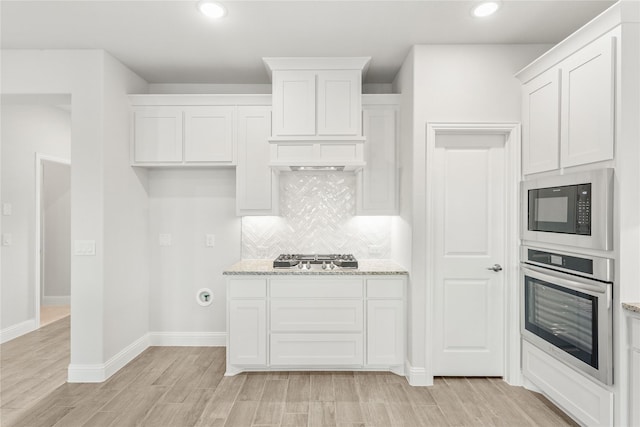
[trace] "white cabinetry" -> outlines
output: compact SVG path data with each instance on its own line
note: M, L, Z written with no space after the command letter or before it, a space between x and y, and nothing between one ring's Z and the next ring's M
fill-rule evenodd
M518 76L524 81L523 88L523 174L530 174L614 159L614 137L615 49L617 37L615 30L589 43L538 75L533 75L539 68L543 58L521 72Z
M613 159L614 149L613 143L614 137L614 48L616 39L610 35L605 35L579 51L561 63L562 76L561 139L561 152L562 166L566 167L606 160Z
M523 174L528 174L558 169L559 165L560 130L560 71L556 68L549 70L527 83L523 87L523 148L522 152L523 160Z
M277 215L278 209L278 179L275 171L269 167L269 146L268 139L271 133L271 106L239 106L237 120L237 149L238 157L236 169L236 215Z
M184 108L184 146L186 162L222 162L232 164L234 157L234 124L235 106L196 106Z
M132 148L132 164L147 163L180 163L183 159L183 147L182 143L183 129L183 113L181 108L175 107L150 106L134 108L133 117Z
M404 370L405 344L404 276L302 276L293 274L272 276L267 279L259 279L252 275L234 276L227 280L227 288L229 311L228 325L227 374L233 374L246 370L317 369L389 370L402 374Z
M219 164L230 165L234 164L234 106L198 106L188 107L166 106L133 107L134 119L132 165L147 166L181 163L190 164Z
M367 366L386 366L401 365L404 361L405 324L404 319L404 281L400 279L367 279Z
M228 286L228 335L227 358L229 364L244 366L263 366L267 360L266 354L267 332L266 299L266 279L244 279L229 279Z
M361 70L273 70L273 104L274 108L273 123L273 139L304 136L310 137L341 136L361 136L361 123L360 119L361 105Z
M397 215L398 203L398 181L397 152L399 107L397 95L363 95L363 133L366 139L364 145L364 158L366 165L358 172L357 183L358 187L356 208L359 215Z
M273 99L273 119L270 161L271 166L287 170L291 166L309 167L314 166L343 166L348 170L363 167L362 104L361 93L362 77L370 58L263 58L272 77Z

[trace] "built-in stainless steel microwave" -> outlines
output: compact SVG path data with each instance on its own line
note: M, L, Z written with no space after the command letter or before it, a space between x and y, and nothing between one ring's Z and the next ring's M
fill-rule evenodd
M522 202L522 240L538 243L549 243L581 248L608 250L613 249L613 169L599 169L595 170L530 180L521 182Z

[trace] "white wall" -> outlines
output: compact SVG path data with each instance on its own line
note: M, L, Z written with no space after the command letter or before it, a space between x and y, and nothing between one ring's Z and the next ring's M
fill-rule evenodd
M2 217L2 233L11 233L13 242L11 246L3 246L1 256L2 269L1 274L1 306L0 329L6 329L35 318L35 158L36 152L65 159L70 159L71 127L70 113L53 105L17 105L3 104L1 115L2 126L1 141L1 172L2 176L1 201L12 205L12 215Z
M70 229L71 221L70 210L71 206L70 191L70 166L67 164L48 161L42 161L42 193L41 214L42 218L41 227L42 242L41 297L41 305L62 305L69 304L70 298L70 264L71 248Z
M149 172L150 221L150 235L150 331L168 333L205 333L226 331L226 296L225 283L222 271L240 259L240 217L235 216L235 170L231 168L213 169L153 170ZM203 287L211 289L215 299L209 307L203 307L196 303L196 292ZM172 244L168 246L159 246L159 234L171 234ZM215 234L215 247L205 247L205 234Z
M410 182L411 194L402 194L412 200L411 206L403 205L403 217L409 218L412 234L411 291L410 323L411 327L409 360L412 366L426 368L429 374L431 360L429 340L431 324L429 295L431 290L426 282L426 271L434 266L427 266L425 260L427 247L426 222L426 170L425 148L426 128L427 122L520 122L520 83L513 74L551 47L546 45L423 45L414 47L398 75L395 85L403 94L403 98L410 102L408 91L413 93L412 122L403 121L401 132L411 134L411 153L401 154L401 168L411 170ZM402 147L408 149L408 143Z
M108 360L130 344L144 336L148 332L149 280L148 219L147 170L130 167L130 106L127 94L145 92L147 83L111 56L104 54L103 117L104 141L102 146L104 234L103 258L104 262L104 360Z
M144 203L143 196L138 187L130 189L128 185L136 185L131 172L123 177L117 176L122 170L114 165L122 166L122 147L128 143L127 122L123 122L125 99L122 92L135 87L135 91L144 91L145 83L134 75L124 71L103 50L2 50L2 94L71 94L71 159L73 166L71 173L71 236L72 240L94 240L96 248L96 256L73 256L71 268L71 359L70 372L104 366L107 356L114 353L126 338L130 338L126 331L121 338L113 338L112 332L126 328L123 322L113 319L122 314L128 320L136 310L140 310L138 288L132 289L131 294L117 294L122 301L115 303L108 300L114 296L105 286L119 286L115 282L124 276L128 285L144 277L145 264L135 265L132 270L121 272L123 265L106 260L106 255L112 255L121 250L139 259L133 252L140 244L140 237L135 233L131 236L122 232L118 217L105 219L105 215L125 211L133 199L133 216ZM138 334L146 320L136 321L132 326L130 335ZM90 372L97 379L102 372L98 369ZM134 224L144 224L146 219L132 220Z

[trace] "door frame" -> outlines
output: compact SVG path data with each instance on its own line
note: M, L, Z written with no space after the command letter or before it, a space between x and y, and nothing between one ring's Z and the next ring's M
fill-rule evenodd
M41 204L42 198L42 173L44 161L52 162L71 166L70 160L36 152L35 155L35 222L35 240L34 245L35 251L34 264L35 273L34 277L35 315L35 329L40 329L40 323L41 293L42 275L41 267L42 257L41 247L42 237L42 208Z
M521 176L521 127L520 123L510 123L428 122L426 132L425 160L426 218L426 274L425 279L426 283L425 358L425 367L428 384L433 384L433 345L435 321L433 317L434 309L434 291L436 280L435 269L430 267L435 265L436 252L434 235L436 226L435 218L434 159L436 147L436 136L443 134L496 134L505 136L505 191L507 198L505 206L505 224L504 295L505 308L504 313L504 380L511 385L521 385L522 381L520 362L520 315L519 292L519 234L520 226L519 203L519 191Z

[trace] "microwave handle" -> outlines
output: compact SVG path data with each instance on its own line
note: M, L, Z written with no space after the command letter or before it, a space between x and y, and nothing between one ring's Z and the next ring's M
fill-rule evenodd
M549 273L549 270L530 265L522 266L523 273L530 272L532 277L552 283L556 283L570 289L585 292L585 291L601 295L607 295L607 305L609 306L611 302L610 285L603 283L594 284L588 283L585 281L593 282L588 279L579 282L571 279L565 278L565 273Z

